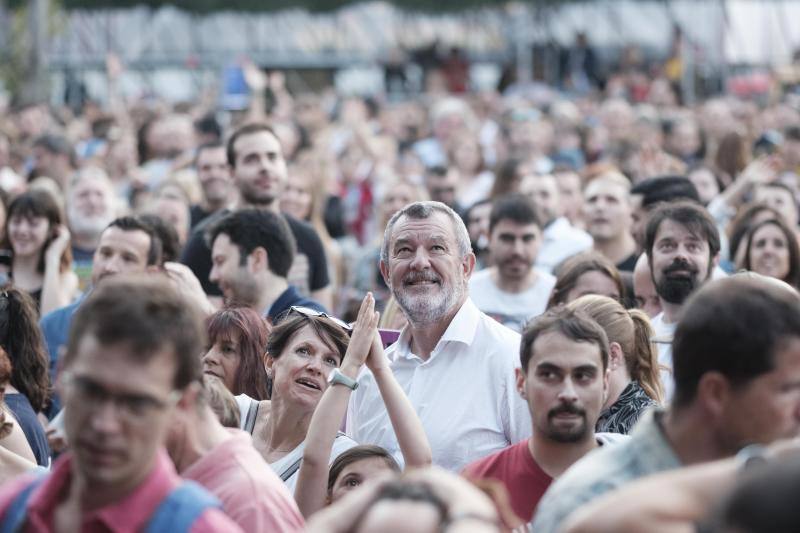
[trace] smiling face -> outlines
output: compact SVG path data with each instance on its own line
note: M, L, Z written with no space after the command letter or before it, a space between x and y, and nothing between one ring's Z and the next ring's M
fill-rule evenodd
M753 272L783 280L788 276L790 269L790 263L789 244L782 230L775 224L767 223L755 230L751 237L749 264Z
M597 344L586 342L577 342L568 338L559 331L555 330L541 334L531 346L532 354L526 373L517 368L517 388L527 400L533 421L533 432L553 442L566 443L579 442L594 436L594 427L603 405L607 390L607 373L603 370L601 350Z
M281 197L281 210L286 213L299 220L308 220L311 215L312 201L311 182L311 178L306 172L302 171L293 172L293 179L287 183L285 188Z
M8 229L9 241L16 257L30 257L38 255L42 251L50 231L50 225L48 219L42 216L27 216L14 214L8 219Z
M140 273L146 271L148 264L148 255L151 243L151 238L145 231L137 229L126 230L112 225L103 232L98 246L93 256L92 271L92 282L95 286L104 278L110 275L130 273Z
M259 288L252 270L252 255L246 258L243 264L240 259L241 255L239 247L231 241L228 235L220 233L214 241L212 248L212 268L209 275L209 280L218 285L223 294L225 301L228 305L235 304L246 306L251 306L255 305L260 294Z
M273 377L273 397L302 409L313 411L328 386L327 380L330 372L341 365L342 356L333 346L331 341L325 342L319 337L312 327L307 325L298 330L289 340L278 358L267 357L267 367L272 369Z
M394 226L388 249L388 262L380 264L383 277L411 324L425 324L444 318L447 313L460 306L466 298L468 281L474 267L474 254L462 255L457 242L453 223L445 213L435 212L430 217L423 219L400 218Z

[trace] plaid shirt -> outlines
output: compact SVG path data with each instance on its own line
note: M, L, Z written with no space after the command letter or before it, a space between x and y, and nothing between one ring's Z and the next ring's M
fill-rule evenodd
M629 439L614 446L600 448L588 454L569 469L550 487L538 505L535 517L529 530L536 533L554 533L560 530L563 523L572 512L584 504L635 479L663 471L678 468L682 466L663 433L661 422L664 413L663 409L653 409L644 414L634 429Z

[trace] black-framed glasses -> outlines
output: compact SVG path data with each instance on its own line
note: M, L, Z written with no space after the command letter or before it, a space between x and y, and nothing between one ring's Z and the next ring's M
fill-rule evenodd
M320 317L329 319L337 325L343 328L348 334L352 332L353 327L345 321L321 311L312 308L301 306L291 306L286 316L294 312L306 317Z

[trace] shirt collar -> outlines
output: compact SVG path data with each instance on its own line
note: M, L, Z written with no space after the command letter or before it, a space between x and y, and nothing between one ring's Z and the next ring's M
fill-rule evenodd
M103 522L112 532L134 532L142 530L160 503L180 481L170 460L165 451L161 449L157 453L154 465L151 472L139 486L121 500L92 511L84 512L80 523ZM29 512L44 517L51 517L56 507L68 490L72 474L72 455L68 453L56 461L51 472L40 488L32 495L29 506ZM45 519L47 523L52 523L52 519Z
M631 437L639 443L636 447L643 453L644 461L653 468L648 470L652 472L679 468L683 465L666 437L663 426L663 419L666 412L663 408L653 408L645 412L631 433Z
M451 321L449 325L435 347L433 352L437 352L442 342L459 342L469 346L473 343L479 325L480 317L480 312L470 298L467 298ZM411 329L408 325L403 328L396 344L397 347L394 352L395 357L412 358L411 345Z
M273 319L277 318L276 313L280 314L289 307L291 303L299 299L299 295L296 289L293 285L289 285L272 304L267 311L265 315L268 318Z

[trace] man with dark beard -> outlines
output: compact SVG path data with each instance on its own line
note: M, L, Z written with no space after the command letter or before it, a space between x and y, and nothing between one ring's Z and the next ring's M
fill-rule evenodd
M480 310L512 329L519 332L529 320L541 314L546 308L557 279L547 272L534 270L534 263L543 238L536 210L531 200L521 195L510 195L497 200L492 207L489 224L489 250L493 266L476 273L469 282L470 296Z
M519 520L510 526L516 527L528 521L551 482L585 454L606 442L624 440L625 436L603 433L595 434L594 429L608 390L608 364L609 344L605 332L598 324L582 313L561 308L542 315L526 327L520 345L521 368L516 369L517 389L521 397L527 401L533 428L532 437L469 465L462 473L470 479L492 479L503 484L509 494L511 506Z
M387 349L391 370L420 417L431 447L434 464L457 471L472 461L498 451L531 436L530 421L526 405L515 391L514 369L520 365L517 358L520 336L481 312L468 296L468 284L475 262L467 230L461 218L450 208L440 202L415 202L394 214L387 225L381 251L380 271L408 321L397 342ZM372 374L365 370L351 397L347 420L350 435L359 443L380 445L402 461L396 436Z
M672 371L672 338L685 301L694 291L711 278L711 274L718 261L720 238L714 220L702 206L691 202L675 202L658 207L650 216L645 231L645 245L653 281L662 306L662 312L653 318L652 324L656 334L655 340L659 349L659 363L668 370L661 372L667 400L671 399L674 386Z

